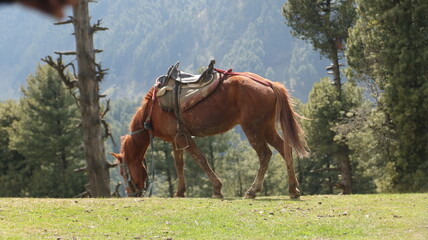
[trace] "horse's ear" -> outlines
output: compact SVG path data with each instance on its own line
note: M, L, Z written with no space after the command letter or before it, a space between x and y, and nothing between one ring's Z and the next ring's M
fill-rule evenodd
M116 158L119 162L122 162L122 155L121 154L117 154L112 152L109 153Z

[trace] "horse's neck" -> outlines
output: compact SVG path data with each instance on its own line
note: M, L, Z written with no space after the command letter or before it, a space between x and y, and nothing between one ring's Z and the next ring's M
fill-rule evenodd
M133 118L130 124L129 129L132 133L133 132L140 130L144 128L144 110L143 108L139 108Z

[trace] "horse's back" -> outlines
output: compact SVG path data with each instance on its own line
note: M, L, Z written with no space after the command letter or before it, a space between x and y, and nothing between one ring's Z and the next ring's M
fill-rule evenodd
M270 82L270 81L252 73L244 73L248 76L232 76L228 78L218 86L217 90L208 97L187 111L183 112L185 123L194 135L199 136L204 136L217 134L225 132L237 125L250 122L254 123L272 120L275 114L275 104L276 100L274 92L270 87L252 79L250 77L257 77L263 81Z

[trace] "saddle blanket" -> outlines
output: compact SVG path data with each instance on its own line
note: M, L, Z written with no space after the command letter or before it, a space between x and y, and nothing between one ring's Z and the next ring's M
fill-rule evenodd
M200 82L184 83L180 83L178 101L181 113L188 110L207 97L216 89L219 84L220 80L220 74L216 72L212 74L210 78L204 79ZM174 111L174 89L176 82L173 78L167 80L168 82L161 87L157 89L156 93L156 97L158 98L161 108L167 111Z

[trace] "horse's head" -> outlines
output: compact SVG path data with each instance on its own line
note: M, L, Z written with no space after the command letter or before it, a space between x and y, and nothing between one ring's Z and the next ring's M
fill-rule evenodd
M122 145L120 154L113 153L109 153L116 158L120 167L120 173L124 179L126 192L131 197L141 197L143 194L146 187L147 187L145 183L148 178L147 169L146 170L144 155L149 144L143 146L139 146L137 142L133 138L130 134L122 137Z

